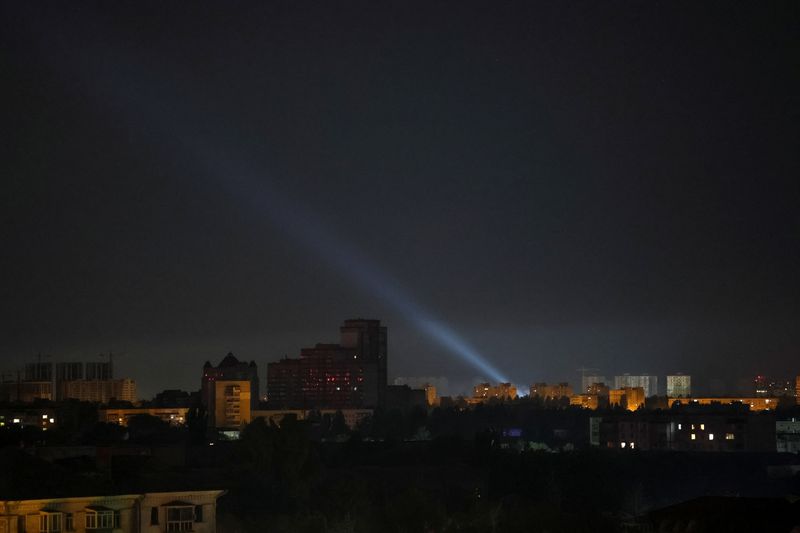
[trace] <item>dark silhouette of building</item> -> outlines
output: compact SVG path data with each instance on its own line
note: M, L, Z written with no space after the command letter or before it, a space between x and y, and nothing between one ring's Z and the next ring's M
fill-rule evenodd
M345 321L340 330L341 344L318 344L312 348L302 348L299 359L286 358L268 365L268 398L270 405L279 408L309 409L314 408L370 408L384 405L386 398L387 376L387 331L378 320L353 319Z
M342 347L354 349L364 373L363 392L363 401L365 406L375 407L384 405L388 379L387 372L387 328L381 326L379 320L351 319L345 321L340 330Z
M84 365L80 362L60 362L56 364L56 382L67 381L71 381L83 379L84 375Z
M85 380L109 380L113 379L113 367L112 362L89 362L85 363Z

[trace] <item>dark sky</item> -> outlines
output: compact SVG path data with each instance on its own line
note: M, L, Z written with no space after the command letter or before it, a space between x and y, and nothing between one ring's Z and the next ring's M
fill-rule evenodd
M483 374L425 336L397 309L328 260L332 248L359 251L353 262L369 261L434 316L451 326L513 381L576 380L578 366L599 367L602 374L691 372L699 390L734 389L756 371L787 377L800 373L800 132L800 10L797 3L621 2L351 3L227 2L211 7L188 3L5 3L0 11L2 277L0 283L0 368L14 370L40 352L59 360L95 360L99 352L115 350L119 373L137 378L142 397L166 388L197 388L204 360L218 361L228 351L265 364L319 341L336 341L341 320L358 316L381 318L390 329L390 375L448 375L455 385ZM318 247L302 239L305 223L339 237Z

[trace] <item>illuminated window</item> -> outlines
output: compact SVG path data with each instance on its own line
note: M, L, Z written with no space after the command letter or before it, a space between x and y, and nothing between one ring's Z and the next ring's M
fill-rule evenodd
M700 429L702 430L706 429L705 428L704 424L700 424Z
M681 430L682 428L682 424L680 423L678 423L678 430Z
M709 433L708 438L709 441L714 440L714 435L713 433Z
M58 512L46 512L46 511L39 514L39 533L57 533L61 531L62 513Z
M630 443L630 448L633 449L635 448L635 443L633 442Z
M691 440L696 440L696 434L692 433L690 436Z
M693 423L691 426L692 431L693 430L695 429L695 425Z
M735 439L735 435L732 433L726 433L725 438L727 440L733 440Z
M620 442L621 448L625 448L626 447L626 443L625 442L621 442L621 444Z

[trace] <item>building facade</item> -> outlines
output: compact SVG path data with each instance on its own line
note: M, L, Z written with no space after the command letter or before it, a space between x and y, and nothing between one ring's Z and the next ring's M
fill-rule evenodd
M473 396L467 400L467 403L472 405L486 402L490 400L507 401L517 398L517 387L510 383L500 383L494 386L487 382L478 384L473 387Z
M608 382L605 376L599 375L585 375L581 377L581 394L592 394L588 391L592 385L600 383L601 384L607 384Z
M225 491L214 490L210 491L189 491L82 497L28 500L0 501L0 533L54 533L71 532L160 533L176 531L191 531L197 533L216 533L216 501Z
M385 405L387 390L387 331L377 320L354 319L345 321L340 330L341 339L339 344L318 344L311 348L303 348L298 359L287 358L268 364L268 401L271 406L281 409L349 409L372 408Z
M644 391L645 397L649 397L658 394L658 380L657 376L651 375L638 375L622 374L614 377L614 388L618 389L634 387L641 387Z
M691 397L691 376L687 375L677 374L675 375L668 375L666 378L666 393L668 397Z
M127 426L131 418L142 415L153 416L158 418L172 425L179 426L185 425L189 409L188 407L150 407L148 408L111 408L99 409L98 414L99 421Z
M252 360L248 363L239 361L232 353L228 353L224 359L214 368L208 360L204 365L201 383L201 401L208 414L208 427L229 428L233 429L250 422L250 412L258 407L259 391L259 382L256 363Z
M750 410L755 411L774 410L778 405L780 399L772 397L698 397L689 399L673 398L668 398L668 407L671 408L675 404L692 405L732 405L739 404L749 407Z
M107 380L84 380L64 381L57 383L57 395L58 399L73 399L81 401L101 403L107 403L113 400L129 402L133 403L137 401L136 382L131 379L111 379Z
M539 397L544 399L555 398L570 397L573 393L572 389L567 382L557 383L558 384L536 383L532 384L529 391L531 397Z

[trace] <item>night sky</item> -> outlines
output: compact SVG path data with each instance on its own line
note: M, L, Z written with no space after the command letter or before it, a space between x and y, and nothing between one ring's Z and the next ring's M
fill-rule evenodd
M424 335L402 309L358 279L365 265L462 337L515 383L577 379L582 364L609 376L625 372L690 373L699 392L735 391L756 371L788 378L800 372L800 8L797 3L595 2L378 3L290 2L205 4L170 2L4 3L0 11L2 231L0 370L12 371L41 352L59 360L96 360L99 352L115 351L117 375L136 378L143 398L165 388L197 389L204 360L218 361L229 351L258 363L264 379L267 363L317 342L335 341L344 318L381 318L389 329L390 376L448 375L457 391L484 373Z

